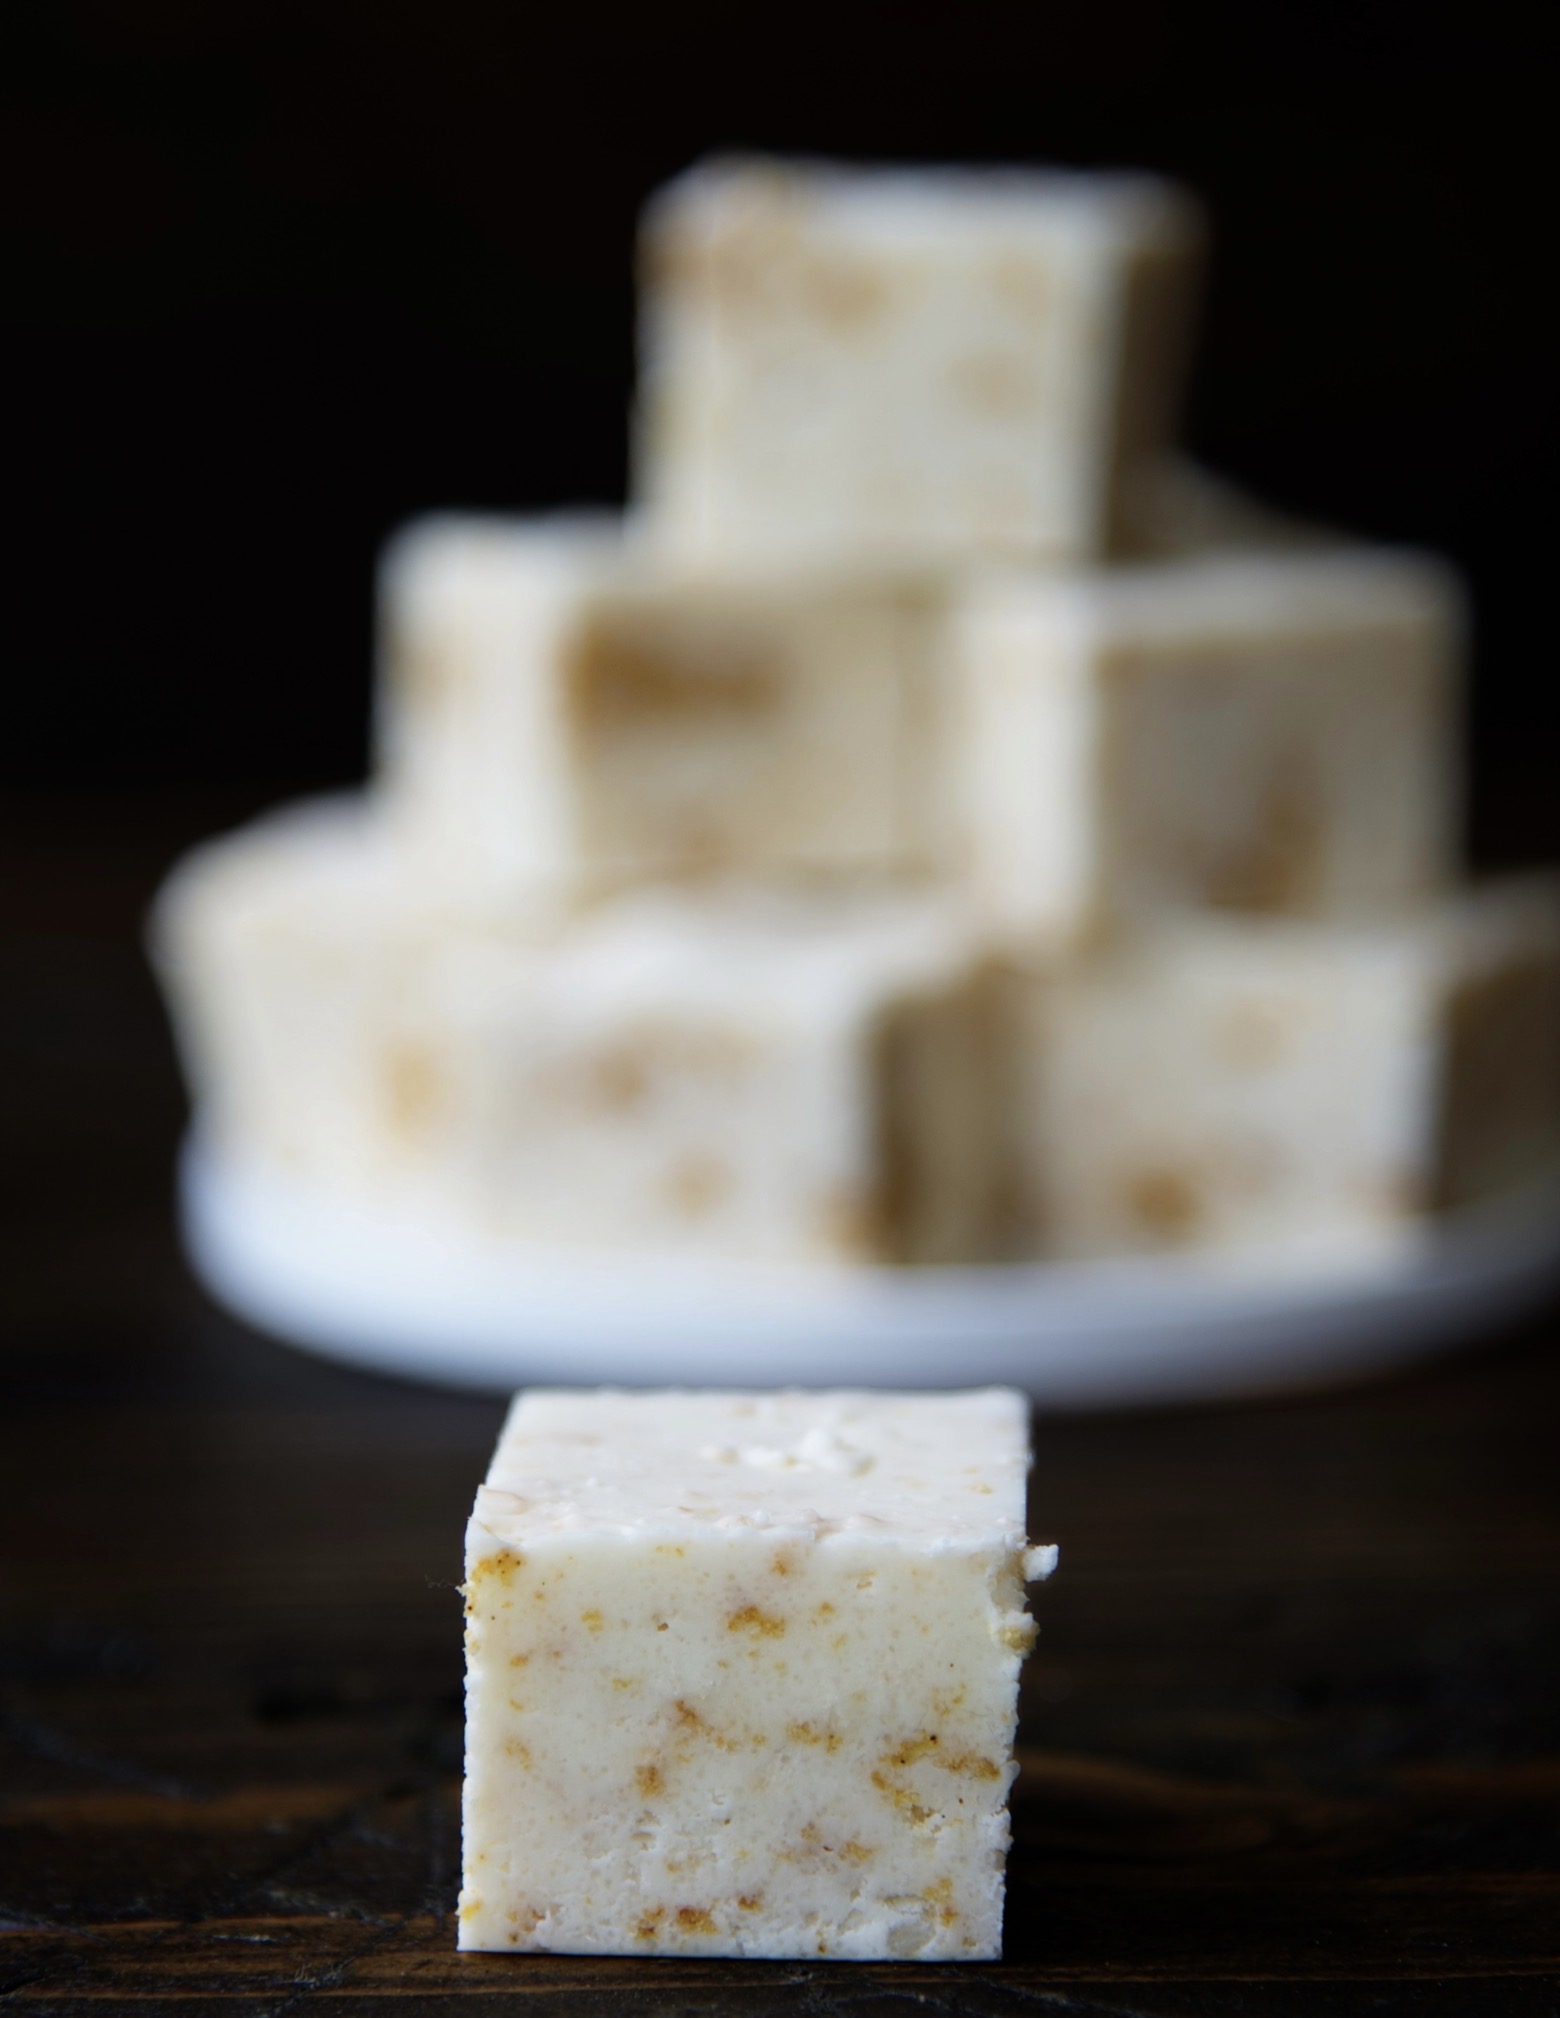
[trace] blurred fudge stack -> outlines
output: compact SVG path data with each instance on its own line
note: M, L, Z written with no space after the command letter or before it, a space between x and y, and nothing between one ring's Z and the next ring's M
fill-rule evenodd
M1549 1164L1560 1140L1560 899L1542 878L1468 889L1458 872L1462 598L1444 564L1293 525L1193 468L1173 448L1204 233L1188 197L1150 178L724 162L697 167L659 195L644 222L635 502L625 517L428 518L394 540L381 567L377 774L363 797L290 810L197 852L163 892L153 930L210 1151L381 1208L547 1248L790 1261L984 1262L1198 1247L1333 1255L1404 1241L1435 1208L1495 1196Z

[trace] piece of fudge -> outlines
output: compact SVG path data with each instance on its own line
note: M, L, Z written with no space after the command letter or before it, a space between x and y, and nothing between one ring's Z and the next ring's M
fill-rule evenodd
M1380 1251L1412 1240L1425 1212L1497 1198L1560 1162L1560 883L1538 878L1497 883L1399 920L1337 927L1205 920L1154 930L1078 965L1011 979L1019 1083L1013 1106L1023 1249L1032 1254L1084 1257L1183 1247Z
M201 850L171 879L153 930L204 1129L221 1155L264 1163L381 1206L545 1246L760 1260L958 1261L986 1256L997 1237L991 983L957 909L933 898L725 888L627 895L560 924L545 911L503 924L426 906L405 879L398 845L369 810L274 819Z
M942 603L933 584L905 576L763 566L702 581L655 562L611 520L443 517L416 522L388 547L380 575L381 665L377 728L381 799L412 857L431 877L498 902L548 889L582 899L634 881L736 871L837 877L924 871L941 843L940 771L933 767Z
M1063 563L1098 558L1119 543L1135 484L1173 435L1202 239L1200 213L1186 194L1148 176L957 169L864 170L811 162L727 158L697 166L660 192L646 212L641 243L640 402L637 414L635 488L656 536L673 550L713 563L777 552L957 560L991 552Z
M953 655L968 855L977 903L996 929L1015 938L1075 936L1125 917L1187 908L1324 917L1396 906L1441 887L1455 863L1461 811L1457 757L1463 609L1454 576L1441 564L1415 554L1364 548L1197 554L1157 564L1049 576L1036 571L990 573L971 587L954 622Z
M415 1063L398 1064L393 1029L397 1006L416 997L439 939L441 920L406 901L407 865L361 798L343 795L284 807L190 851L163 884L149 921L149 951L162 983L200 1130L219 1152L357 1192L391 1185L407 1160L404 1146L426 1097Z
M843 1959L976 1959L999 1954L1018 1675L1034 1634L1022 1585L1054 1567L1055 1550L1025 1544L1026 1401L1007 1389L952 1394L527 1391L514 1403L466 1533L466 1765L459 1940L462 1948Z

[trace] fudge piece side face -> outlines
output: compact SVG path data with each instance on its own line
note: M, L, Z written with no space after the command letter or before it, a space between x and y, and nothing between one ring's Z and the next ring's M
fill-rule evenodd
M527 1396L516 1406L468 1531L468 1723L460 1945L475 1948L795 1957L970 1959L998 1954L1018 1669L1034 1629L1022 1606L1023 1405L1015 1395L963 1396Z
M1448 935L1448 990L1442 1018L1442 1061L1436 1129L1435 1204L1450 1209L1478 1202L1555 1170L1560 1161L1560 884L1548 877L1518 878L1464 901Z
M388 544L379 567L379 660L375 722L377 793L391 822L405 838L408 861L432 883L464 888L483 898L565 883L577 855L560 707L546 669L555 663L567 617L618 549L610 519L503 520L445 515L414 522Z
M1179 428L1182 394L1191 365L1204 262L1200 222L1189 207L1183 210L1181 228L1144 238L1126 264L1117 311L1118 347L1113 387L1114 413L1108 419L1109 460L1104 480L1105 548L1110 555L1125 557L1142 548L1144 507L1152 513L1152 494L1162 483L1161 471L1174 462L1172 446Z
M636 476L651 521L670 547L710 558L784 550L947 557L993 552L1061 559L1098 555L1110 537L1119 476L1165 444L1177 398L1201 224L1187 199L1144 178L841 170L806 164L722 162L691 171L652 204L643 232L642 394Z
M1094 674L1096 622L1088 586L1063 580L1043 586L998 579L976 586L955 618L951 656L958 733L953 747L962 849L976 906L998 933L1014 941L1059 942L1080 935L1101 909L1101 712Z
M870 1036L877 1147L875 1241L863 1243L863 1256L917 1264L958 1264L1002 1259L1011 1207L1004 1145L1008 1127L1006 1065L1002 1047L1006 1029L1005 980L995 965L982 961L948 984L912 992L876 1017Z

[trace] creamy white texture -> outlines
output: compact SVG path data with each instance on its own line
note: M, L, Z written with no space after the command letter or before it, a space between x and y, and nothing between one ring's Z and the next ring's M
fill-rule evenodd
M1024 1251L1077 1258L1192 1247L1297 1259L1394 1247L1421 1238L1432 1208L1476 1202L1538 1175L1560 1155L1560 885L1520 878L1369 926L1202 920L1162 926L1066 970L1015 977L1014 1051L1021 1089L1013 1108Z
M798 1957L969 1959L998 1953L1018 1668L1034 1630L1022 1607L1023 1577L1050 1574L1055 1550L1026 1548L1023 1523L1026 1403L1005 1389L958 1395L533 1392L516 1400L467 1533L467 1746L460 1937L463 1947Z
M1188 196L1152 178L963 170L857 170L816 163L732 159L701 164L663 190L647 212L641 246L641 379L635 482L652 535L669 551L716 567L763 553L966 559L991 552L1063 562L1096 559L1116 544L1132 484L1165 447L1173 429L1201 236L1200 217Z
M382 803L422 875L496 904L546 893L577 901L638 881L727 873L897 876L930 868L945 840L932 752L938 744L943 598L937 582L903 570L856 573L825 561L800 569L758 562L705 580L654 558L630 529L606 518L533 519L440 515L408 526L381 558L377 735Z
M522 1546L542 1535L583 1529L678 1538L748 1528L820 1541L839 1532L935 1548L1023 1547L1024 1402L1010 1391L992 1389L937 1399L856 1391L741 1393L682 1392L658 1397L602 1389L587 1404L572 1390L531 1390L520 1396L505 1427L477 1503L477 1518L496 1538Z
M1444 566L1414 554L1336 547L1264 553L1198 554L1154 565L1067 575L990 573L972 585L956 623L954 652L969 857L976 902L994 928L1010 938L1064 940L1140 915L1191 909L1322 917L1393 909L1442 887L1456 863L1460 799L1456 750L1463 616L1456 579Z
M449 910L447 898L407 877L400 836L361 805L270 820L202 850L176 874L159 906L155 937L205 1126L224 1155L279 1168L348 1197L535 1246L785 1263L976 1258L994 1250L996 1163L982 976L970 924L948 901L921 894L723 886L628 895L566 920L545 905L484 918Z

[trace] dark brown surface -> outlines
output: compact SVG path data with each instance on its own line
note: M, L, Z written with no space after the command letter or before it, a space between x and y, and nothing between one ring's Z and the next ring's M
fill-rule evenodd
M498 1407L348 1375L266 1343L210 1309L183 1276L170 1237L167 1169L181 1109L159 1015L131 938L136 911L177 837L216 823L223 809L101 807L14 815L3 834L4 1234L0 1368L0 2001L19 2012L64 2014L136 2003L178 2011L421 2010L508 1998L528 2012L868 2011L1549 2014L1560 2007L1560 1374L1554 1319L1388 1386L1270 1406L1046 1421L1039 1428L1034 1527L1065 1547L1028 1684L1005 1963L996 1967L777 1965L455 1956L459 1718L458 1546L463 1513L498 1422Z

